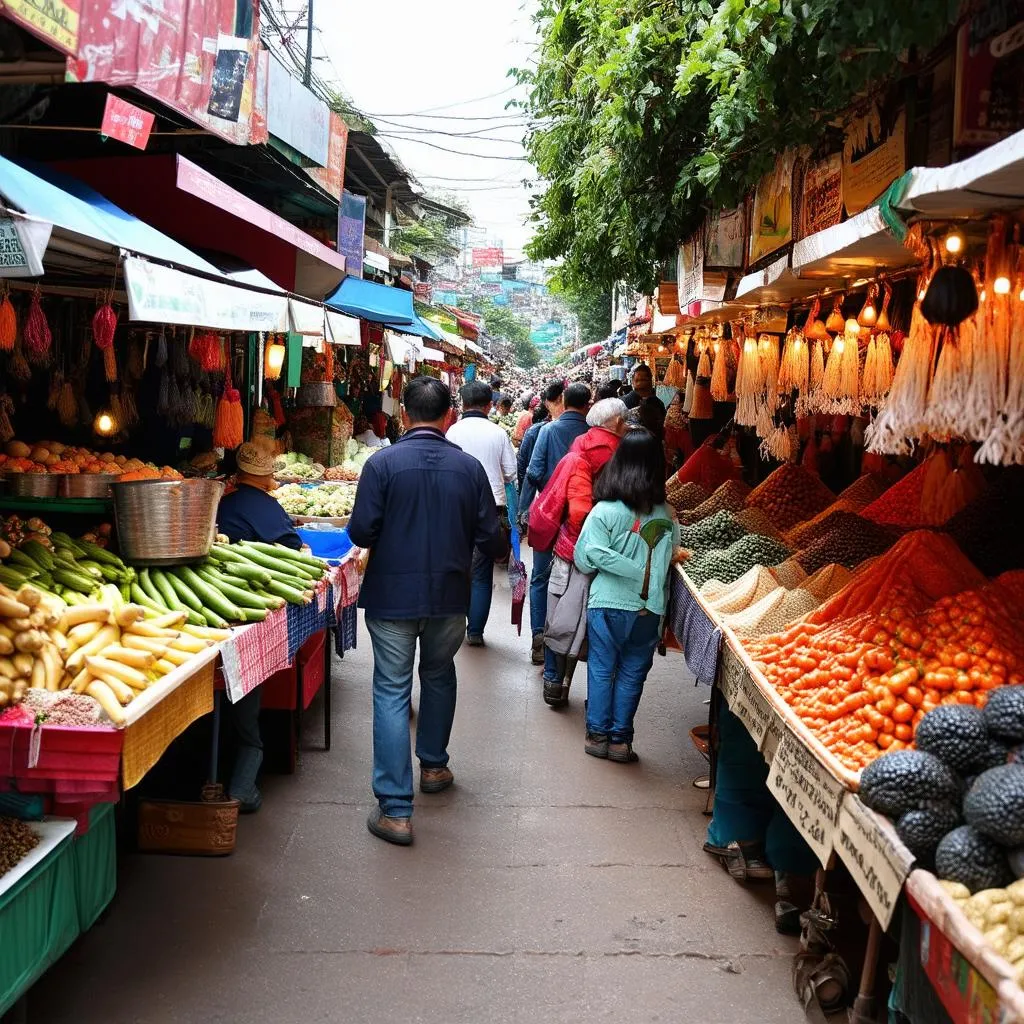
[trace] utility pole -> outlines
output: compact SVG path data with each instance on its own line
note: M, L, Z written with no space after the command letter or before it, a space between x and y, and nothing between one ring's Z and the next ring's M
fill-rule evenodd
M311 83L313 55L314 19L314 0L307 0L307 43L303 83L308 89Z

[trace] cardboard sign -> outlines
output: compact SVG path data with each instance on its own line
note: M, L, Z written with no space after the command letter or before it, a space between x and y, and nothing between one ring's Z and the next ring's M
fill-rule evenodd
M914 859L889 833L888 829L876 815L864 806L855 794L848 792L842 802L835 837L835 848L882 927L887 929L895 910L899 896Z
M821 862L825 867L831 854L845 789L796 737L793 733L787 730L779 744L770 768L767 784L787 815Z
M881 114L876 106L869 113L852 121L847 125L843 156L842 190L844 205L850 217L870 206L906 169L906 113L901 109L887 134L882 123Z
M805 170L801 199L799 237L803 238L837 224L841 221L843 204L842 183L842 155L836 152L822 160L808 165Z
M155 115L139 108L113 94L108 94L101 128L101 134L142 150L146 149L155 120Z
M730 709L741 721L768 763L772 763L780 737L785 731L785 726L766 698L760 691L745 665L728 644L723 644L720 659L718 685Z
M0 0L0 10L42 40L66 54L73 55L78 52L80 0Z

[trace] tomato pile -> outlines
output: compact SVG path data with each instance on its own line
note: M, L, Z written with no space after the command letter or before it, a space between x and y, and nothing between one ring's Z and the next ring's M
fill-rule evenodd
M762 664L765 676L830 751L851 770L860 770L883 752L911 746L915 727L927 712L943 704L984 704L990 691L1001 685L1024 683L1024 615L1015 597L1020 581L1004 578L982 587L943 597L922 609L920 592L911 587L895 587L881 609L831 623L800 622L781 635L749 644L750 653Z

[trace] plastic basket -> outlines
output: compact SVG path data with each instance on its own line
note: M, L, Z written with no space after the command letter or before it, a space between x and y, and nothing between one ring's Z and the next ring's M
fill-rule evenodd
M304 544L308 545L314 556L325 559L339 559L344 557L353 547L346 528L340 528L325 524L311 524L306 526L297 528L297 532Z

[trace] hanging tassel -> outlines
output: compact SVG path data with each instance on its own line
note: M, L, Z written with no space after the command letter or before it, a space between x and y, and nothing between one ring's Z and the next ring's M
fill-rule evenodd
M736 388L737 404L735 418L737 424L747 426L756 426L763 384L761 376L761 367L757 342L752 338L747 338L743 341L737 371Z
M778 408L780 363L779 350L776 339L772 335L762 334L758 340L758 351L761 368L761 377L763 382L764 400L770 411L774 412Z
M217 406L213 435L213 446L228 449L236 448L244 441L244 415L239 391L233 387L231 382L230 359L226 365L225 387Z
M162 372L158 392L157 410L158 414L166 418L170 409L170 384L171 374L168 372Z
M714 346L714 359L710 385L711 396L714 401L723 402L727 401L729 397L728 378L728 345L725 339L720 339Z
M118 379L118 371L115 346L111 345L110 347L103 349L103 358L105 377L108 382L116 382Z
M961 342L971 337L972 332L961 332L958 339L956 330L945 327L939 327L937 344L940 350L928 397L928 402L921 426L923 432L940 441L947 441L959 435L961 415L970 389L970 357Z
M108 299L98 307L92 321L93 338L97 347L104 351L112 347L114 343L114 338L117 322L117 313Z
M806 392L808 384L809 364L809 348L801 332L796 327L787 333L781 364L779 370L779 390L784 394L794 391L801 393Z
M810 350L807 389L799 394L796 406L797 417L807 417L819 410L821 403L821 392L825 374L825 362L823 344L819 341L812 341Z
M169 357L165 330L161 329L158 341L156 354L154 361L157 368L161 369L167 365Z
M18 334L18 325L16 312L9 294L8 286L4 282L3 289L3 298L0 302L0 351L12 351Z
M73 386L70 381L64 381L57 402L57 414L62 425L69 428L76 425L78 413L78 405Z
M42 365L47 364L52 344L52 333L41 304L41 291L38 284L32 294L29 309L24 328L24 341L27 357L34 363Z
M690 412L693 405L695 381L693 371L687 371L682 411L687 416Z
M32 372L25 356L20 340L15 346L9 364L9 369L11 376L20 381L27 381L31 379Z

